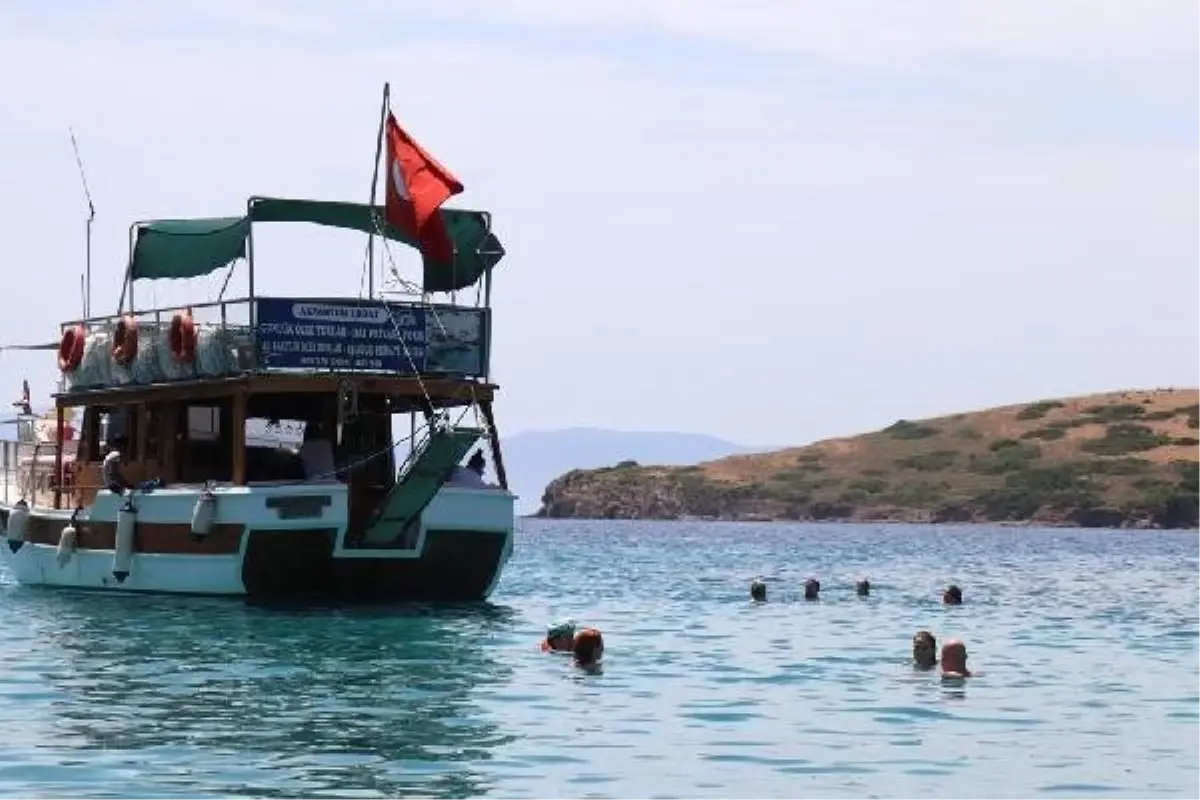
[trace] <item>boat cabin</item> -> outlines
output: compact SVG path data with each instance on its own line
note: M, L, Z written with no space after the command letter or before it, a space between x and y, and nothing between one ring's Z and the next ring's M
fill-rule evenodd
M219 485L251 486L287 482L303 483L336 481L346 484L354 507L374 507L395 485L398 464L392 428L396 415L409 415L412 429L450 409L475 404L490 418L494 385L459 379L330 375L275 375L267 374L213 381L63 393L56 397L61 425L77 407L83 412L74 464L63 464L63 479L54 492L54 508L88 506L103 486L102 463L111 446L118 442L122 477L131 487L150 482L156 487Z

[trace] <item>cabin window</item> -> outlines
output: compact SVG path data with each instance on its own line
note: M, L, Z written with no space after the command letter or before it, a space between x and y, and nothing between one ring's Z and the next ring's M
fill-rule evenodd
M187 410L188 436L189 441L216 441L220 439L221 429L220 421L221 415L219 407L211 406L189 406Z
M223 482L232 480L232 429L229 424L232 414L231 402L224 398L214 403L201 405L189 405L181 409L175 456L180 480L187 483L210 481Z
M122 448L122 461L128 461L134 458L138 451L138 432L134 408L125 406L119 406L99 410L100 447L94 453L89 447L89 456L94 460L102 460L107 446L124 436L125 442Z
M263 417L248 417L245 426L246 460L246 478L247 483L281 481L303 481L306 477L302 458L299 453L307 423L303 420L291 419L274 419Z

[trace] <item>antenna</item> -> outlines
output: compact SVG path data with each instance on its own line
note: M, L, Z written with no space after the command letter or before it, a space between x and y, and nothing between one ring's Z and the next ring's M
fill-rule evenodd
M69 128L69 133L83 188L88 205L89 213L86 226L86 270L83 279L83 318L90 318L91 256L92 223L95 216L95 209L86 178L85 170L79 151L73 129Z

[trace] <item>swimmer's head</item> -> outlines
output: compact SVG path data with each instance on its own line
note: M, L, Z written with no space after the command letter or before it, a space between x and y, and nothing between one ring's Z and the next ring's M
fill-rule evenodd
M574 620L566 619L551 624L547 629L545 644L547 649L563 651L569 651L573 649L576 626Z
M951 584L945 591L943 595L943 604L950 605L962 605L962 591L959 586Z
M864 578L856 581L856 592L858 596L863 597L869 596L870 592L870 583L868 579Z
M929 669L937 664L937 648L936 639L930 631L921 630L914 635L912 643L912 656L914 665L922 669Z
M941 655L941 669L944 674L948 673L966 676L970 675L967 665L968 654L964 643L958 640L950 639L942 646Z
M766 584L759 580L755 580L751 583L750 590L750 595L752 600L760 602L766 601L767 595Z
M593 628L585 628L575 635L573 646L573 653L576 664L583 667L589 667L597 665L602 659L604 648L603 638L600 632Z
M810 578L805 581L804 588L804 600L819 600L820 582L814 578Z

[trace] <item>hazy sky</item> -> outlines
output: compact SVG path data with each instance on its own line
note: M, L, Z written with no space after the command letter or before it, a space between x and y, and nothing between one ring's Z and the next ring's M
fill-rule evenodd
M86 211L67 132L74 125L98 209L94 241L94 309L116 308L130 222L142 218L237 214L250 194L367 200L381 85L390 80L399 122L463 180L467 190L450 204L491 210L508 255L496 272L494 365L501 432L577 425L707 432L750 444L798 443L880 427L895 420L1070 393L1200 383L1200 259L1198 7L1194 0L1033 0L920 2L764 0L445 0L418 2L60 2L0 3L0 237L5 278L0 343L49 341L59 320L78 314ZM287 225L255 233L260 293L357 294L364 236ZM48 396L56 370L48 353L3 353L0 372L15 398L22 375ZM139 289L139 303L181 298L179 283ZM396 249L406 276L420 275L416 254ZM187 288L207 297L211 280Z

